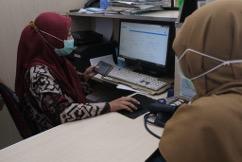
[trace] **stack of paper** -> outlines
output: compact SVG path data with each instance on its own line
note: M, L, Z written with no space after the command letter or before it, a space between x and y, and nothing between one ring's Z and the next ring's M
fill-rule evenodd
M132 0L128 1L124 0L110 0L109 2L109 6L107 10L108 13L112 13L110 12L116 13L114 12L119 13L127 15L128 14L138 14L148 12L158 11L162 10L162 1L158 0L149 0L143 1L135 0L137 1Z
M89 13L87 14L96 13L104 13L105 11L105 9L93 7L88 7L90 8L84 8L86 9L82 8L77 12L82 13Z

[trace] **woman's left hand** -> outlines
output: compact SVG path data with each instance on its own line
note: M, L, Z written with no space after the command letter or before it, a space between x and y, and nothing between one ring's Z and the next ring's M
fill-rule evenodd
M87 81L91 78L97 74L97 72L95 72L95 66L91 66L87 68L83 74L84 76L85 81Z

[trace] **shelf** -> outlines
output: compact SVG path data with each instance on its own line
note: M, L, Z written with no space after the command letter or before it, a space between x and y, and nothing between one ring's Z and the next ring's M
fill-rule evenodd
M69 16L80 17L85 17L102 18L118 19L122 19L139 20L157 21L175 22L177 20L179 13L179 11L156 11L158 12L153 12L136 15L131 15L113 14L92 14L80 13L76 12L68 13Z

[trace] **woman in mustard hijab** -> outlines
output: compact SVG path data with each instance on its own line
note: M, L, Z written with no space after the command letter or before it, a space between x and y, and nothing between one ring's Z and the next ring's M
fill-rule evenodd
M188 17L179 32L174 42L173 46L179 61L183 74L192 81L197 93L196 98L189 104L181 106L171 119L167 123L160 141L159 150L167 162L242 162L242 0L217 0L202 7Z

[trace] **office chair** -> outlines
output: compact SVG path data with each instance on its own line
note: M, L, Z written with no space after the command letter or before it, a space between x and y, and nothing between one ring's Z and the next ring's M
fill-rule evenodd
M2 96L3 100L7 107L10 114L11 115L14 122L17 128L20 133L20 134L24 139L30 137L30 136L35 135L34 134L30 126L24 116L24 115L21 111L21 105L18 98L14 92L5 85L1 83L0 84L0 95Z

